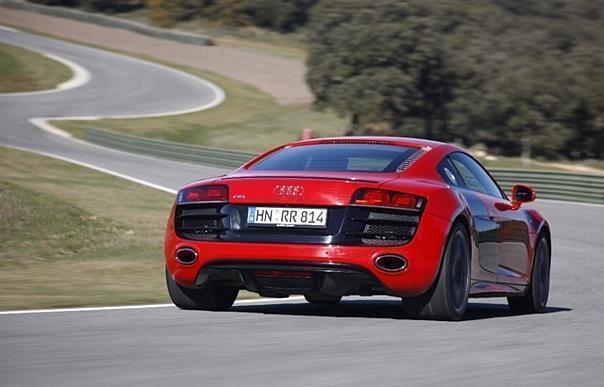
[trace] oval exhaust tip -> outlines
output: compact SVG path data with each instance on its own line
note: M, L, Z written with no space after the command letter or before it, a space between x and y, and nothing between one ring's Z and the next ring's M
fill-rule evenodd
M398 272L404 270L407 266L407 262L405 258L401 256L395 255L383 255L375 258L375 263L376 267L383 271L390 272Z
M182 264L190 264L194 263L197 259L197 252L194 250L190 248L182 248L177 250L175 255L178 262Z

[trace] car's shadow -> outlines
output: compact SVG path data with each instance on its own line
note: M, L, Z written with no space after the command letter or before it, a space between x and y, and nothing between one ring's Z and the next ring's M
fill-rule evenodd
M240 313L254 313L274 315L309 316L338 317L373 318L390 319L409 319L403 311L401 301L395 300L344 300L335 305L314 305L306 303L284 303L247 305L233 306L229 311ZM498 304L470 302L463 320L476 320L494 318L501 318L519 315L511 311L506 303ZM545 314L570 311L573 309L561 307L547 307Z

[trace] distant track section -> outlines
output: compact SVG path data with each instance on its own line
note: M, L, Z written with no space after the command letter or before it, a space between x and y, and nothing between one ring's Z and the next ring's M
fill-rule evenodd
M213 45L211 37L182 31L173 31L165 29L153 27L137 22L95 13L86 12L61 6L50 6L17 0L0 0L0 6L18 10L34 12L46 15L65 18L83 22L96 24L102 26L123 29L140 34L162 39L175 41L181 43L196 45Z
M134 181L140 181L174 190L190 181L223 174L225 170L169 160L146 157L88 143L64 136L58 136L59 131L51 131L46 123L49 119L117 117L144 117L175 114L197 111L210 108L220 103L224 96L222 90L210 83L186 73L163 66L118 54L5 28L0 30L0 41L59 58L75 64L89 73L89 80L70 89L54 92L19 94L0 94L0 115L2 119L0 130L0 144L29 150L112 173L117 176L125 176Z

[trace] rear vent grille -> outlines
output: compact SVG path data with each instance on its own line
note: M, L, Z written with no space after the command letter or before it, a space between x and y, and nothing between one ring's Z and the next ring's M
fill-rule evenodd
M414 154L409 157L402 163L398 166L397 171L397 172L401 172L407 169L412 165L423 155L428 151L424 149L418 149Z
M223 218L227 217L220 212L222 204L186 204L177 207L175 215L175 229L178 236L183 238L197 240L210 240L215 239L221 234L225 232L226 228L223 223Z
M381 209L378 211L370 210L366 216L359 216L353 217L349 220L362 224L362 229L358 231L349 231L346 235L360 238L360 242L365 245L380 246L400 245L409 242L415 234L419 221L419 212L400 210Z

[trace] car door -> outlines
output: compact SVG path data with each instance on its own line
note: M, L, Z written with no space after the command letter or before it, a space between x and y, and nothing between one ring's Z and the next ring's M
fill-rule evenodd
M475 237L479 256L475 257L472 266L472 281L496 283L497 279L497 272L499 265L499 257L500 251L497 238L498 226L496 222L492 219L488 209L491 198L478 190L474 186L473 182L475 178L471 176L467 169L462 167L460 168L466 176L462 176L449 157L447 157L439 164L438 171L446 182L461 195L469 207L477 234Z
M528 228L524 218L524 213L513 208L510 202L501 189L487 171L475 160L470 156L461 152L451 153L451 159L468 188L478 193L485 204L489 213L489 219L497 224L495 236L498 262L497 267L497 282L511 284L528 284L529 264L529 249ZM490 250L487 254L493 254Z
M529 281L530 269L529 251L530 251L529 231L524 212L513 208L508 200L495 203L494 208L490 209L493 218L499 225L498 235L500 250L500 260L497 275L498 283L527 285Z

